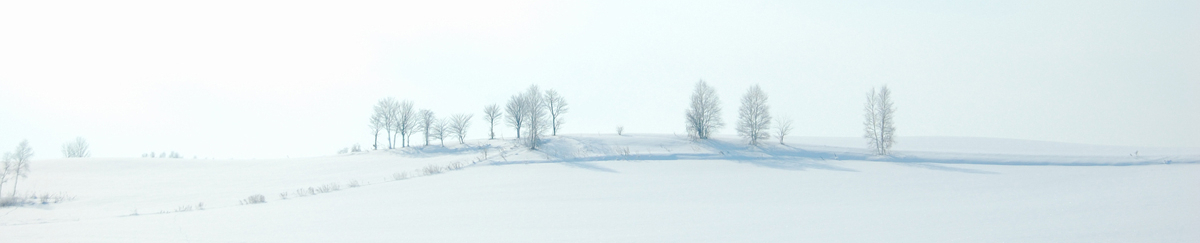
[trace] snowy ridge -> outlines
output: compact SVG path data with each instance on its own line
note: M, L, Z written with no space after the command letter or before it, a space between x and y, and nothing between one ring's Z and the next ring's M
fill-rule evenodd
M863 147L844 147L804 144L791 144L766 143L757 147L746 145L736 138L725 137L693 142L681 136L636 134L623 136L613 135L573 135L548 138L546 144L537 152L544 153L547 157L521 161L492 162L496 164L515 163L545 163L623 160L725 160L748 161L797 161L854 160L920 163L1009 165L1104 166L1117 166L1183 163L1200 163L1200 153L1176 155L1142 156L1048 155L1041 151L1007 150L1008 154L993 154L950 152L936 152L897 150L893 156L873 156ZM1041 149L1054 149L1052 145L1080 150L1079 148L1135 151L1130 148L1027 141L1036 145ZM937 140L947 140L956 142L999 143L1009 147L1014 147L1012 140L957 138L922 138L923 143L938 145ZM1154 150L1176 152L1188 149L1176 149L1150 148ZM845 138L833 138L834 143L845 145ZM909 147L909 149L927 149L936 151L937 147ZM823 142L809 138L802 142Z
M1200 196L1191 185L1200 185L1195 149L1142 149L1141 159L1117 154L1131 148L1094 148L1082 145L1061 145L1075 151L1062 156L1014 149L1030 145L984 139L950 139L967 146L945 149L935 137L905 145L894 157L871 157L851 139L797 138L779 144L748 147L732 136L696 142L675 135L575 135L549 137L539 150L531 151L510 140L472 140L462 144L394 149L324 157L258 160L203 160L131 158L95 158L34 161L34 172L22 185L22 191L63 192L77 198L63 203L0 208L0 235L12 242L389 242L401 240L424 242L659 242L670 241L697 242L896 242L995 241L1016 242L1113 241L1196 242L1200 236L1194 229L1200 222ZM289 192L334 184L342 188L301 196ZM253 195L265 195L265 203L241 205L239 201ZM203 204L203 209L178 210ZM1053 151L1045 142L1035 146Z

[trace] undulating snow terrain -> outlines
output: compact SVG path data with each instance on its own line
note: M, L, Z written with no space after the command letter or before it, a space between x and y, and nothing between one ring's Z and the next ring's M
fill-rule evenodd
M732 136L697 142L675 135L636 134L622 135L573 135L550 137L540 150L529 151L502 140L468 140L466 145L431 146L313 158L261 160L211 160L135 158L103 158L36 160L29 178L22 180L21 192L66 193L75 199L64 203L0 208L0 242L736 242L1200 242L1200 148L1136 148L977 138L900 138L894 158L867 156L862 139L800 137L751 149ZM265 195L266 203L239 205L239 201L256 194Z

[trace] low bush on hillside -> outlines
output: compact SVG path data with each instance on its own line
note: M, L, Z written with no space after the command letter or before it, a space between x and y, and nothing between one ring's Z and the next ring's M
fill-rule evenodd
M27 194L14 197L0 197L0 207L18 206L56 204L72 200L75 198L64 193L44 193L40 194L34 193L25 193Z
M197 210L204 210L204 205L203 203L199 203L196 205L186 205L178 207L174 212L185 212Z
M266 202L265 198L266 197L261 194L257 194L248 197L240 202L241 205L257 204L264 203Z

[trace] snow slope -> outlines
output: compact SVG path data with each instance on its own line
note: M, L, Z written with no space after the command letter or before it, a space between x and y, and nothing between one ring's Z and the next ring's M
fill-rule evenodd
M785 242L808 241L879 242L1200 242L1200 165L1200 149L1133 148L1142 156L1128 156L1128 148L978 138L917 138L901 141L895 158L872 157L860 146L839 138L801 138L753 149L730 137L695 143L672 135L635 134L631 135L570 135L551 138L539 151L526 151L503 141L474 141L445 148L407 149L328 157L269 160L75 159L35 161L34 170L22 190L69 193L77 198L67 203L0 209L0 235L4 242L614 242ZM340 191L281 200L279 193L333 182L343 185ZM422 167L477 162L464 169L400 180L391 177L398 172L421 174ZM267 196L264 204L238 205L237 201L255 193ZM205 203L205 210L171 212L179 206ZM364 186L351 188L345 183L357 179ZM1056 146L1065 153L1052 154Z

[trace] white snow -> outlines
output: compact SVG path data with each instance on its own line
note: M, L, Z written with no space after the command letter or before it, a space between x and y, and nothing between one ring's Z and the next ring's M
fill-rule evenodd
M553 137L538 151L523 150L506 141L473 140L464 145L437 146L324 157L268 160L219 160L120 158L34 160L31 176L21 181L20 192L64 192L76 200L58 204L0 208L0 242L640 242L1200 242L1200 149L1116 147L983 138L900 138L895 157L866 156L861 139L799 137L759 148L746 147L734 136L695 143L674 135L633 134L629 135L569 135ZM394 181L393 173L417 174L428 165L444 166L454 163L472 164L464 169ZM339 182L340 191L281 199L279 193ZM240 206L237 201L254 194L265 195L267 203ZM204 210L172 212L179 207L204 203ZM360 181L362 187L348 188L350 180ZM485 147L489 156L477 164Z

